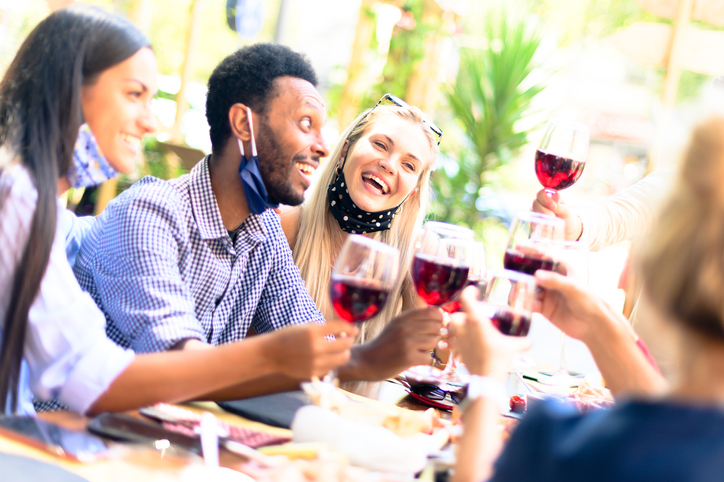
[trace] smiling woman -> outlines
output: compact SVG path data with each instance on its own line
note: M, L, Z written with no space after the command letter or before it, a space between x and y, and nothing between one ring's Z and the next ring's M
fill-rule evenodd
M114 169L125 174L133 171L135 163L141 152L141 140L143 136L156 130L157 122L151 108L151 102L157 91L157 72L155 56L150 48L146 47L140 49L131 57L91 78L81 89L81 105L85 121L95 135L100 149ZM114 116L105 115L109 111L114 111Z
M368 354L368 361L360 360L364 373L352 379L382 380L414 365L429 364L429 353L435 346L439 329L439 316L431 310L417 310L401 315L403 311L422 305L411 286L409 276L415 233L426 215L430 194L429 176L437 150L437 138L424 114L416 107L381 104L362 113L342 135L342 140L332 153L304 205L300 208L282 208L282 225L293 250L294 258L312 298L326 319L335 319L328 292L331 270L347 234L363 234L400 249L401 274L387 304L378 316L361 326L356 342L367 344L370 349L359 352ZM389 352L381 353L382 345L389 346Z

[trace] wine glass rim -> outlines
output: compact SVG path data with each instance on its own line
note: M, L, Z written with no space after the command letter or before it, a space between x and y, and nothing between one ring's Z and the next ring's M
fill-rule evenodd
M550 118L547 122L547 124L556 124L585 129L586 131L590 130L589 125L579 122L567 119L559 118L555 118Z
M530 285L535 287L536 283L534 276L523 273L516 271L500 268L490 268L486 270L486 277L490 283L493 278L503 278L511 280L518 282L522 282Z
M371 249L375 249L376 251L381 252L394 253L399 254L399 250L396 248L380 241L366 237L366 236L355 234L349 234L344 243L351 242L363 245Z
M515 218L519 220L532 221L541 224L559 225L565 228L565 223L563 219L556 217L552 215L544 214L531 211L522 211L516 214Z
M425 229L429 228L441 231L447 231L452 233L461 234L463 233L467 236L474 237L474 232L472 229L454 224L437 221L426 221L423 227Z

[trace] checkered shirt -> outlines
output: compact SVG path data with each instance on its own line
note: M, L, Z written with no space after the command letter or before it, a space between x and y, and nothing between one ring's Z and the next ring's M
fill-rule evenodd
M277 215L269 209L261 215L251 215L245 220L233 242L223 224L212 188L207 157L188 174L169 182L148 176L136 183L108 205L84 241L77 257L74 272L82 287L89 292L106 316L108 336L121 346L133 348L137 352L165 351L183 339L194 338L216 345L243 339L250 325L260 334L291 324L325 321L311 299L293 259Z

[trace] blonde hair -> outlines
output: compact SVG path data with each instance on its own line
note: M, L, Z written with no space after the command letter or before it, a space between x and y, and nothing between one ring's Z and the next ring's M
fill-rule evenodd
M310 295L324 316L331 317L333 312L329 298L328 286L333 266L345 238L344 233L331 213L327 196L327 188L335 179L345 140L349 141L347 153L351 153L359 139L383 116L395 115L419 125L430 141L430 159L422 165L416 189L416 194L407 198L401 205L401 212L396 215L389 230L373 233L370 237L397 248L400 252L400 276L385 308L374 318L360 325L360 332L356 341L360 343L375 338L382 330L386 323L402 311L402 291L413 289L409 280L409 269L414 253L414 242L415 236L426 215L430 198L430 174L437 151L437 140L431 129L423 123L423 113L416 107L381 106L361 113L345 131L323 169L303 206L296 243L293 249L294 260L300 271Z
M647 294L672 321L702 335L724 342L724 117L716 117L700 125L694 131L683 158L679 177L654 229L642 265Z

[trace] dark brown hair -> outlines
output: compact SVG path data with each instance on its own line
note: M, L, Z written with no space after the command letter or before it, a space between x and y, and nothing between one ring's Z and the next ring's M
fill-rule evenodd
M2 344L0 350L0 400L13 411L17 410L18 386L29 309L37 295L48 264L51 248L55 235L57 211L57 180L66 175L71 165L74 146L82 120L81 86L94 83L101 72L129 58L142 48L151 44L129 21L92 7L76 6L57 11L39 23L24 41L0 84L0 143L15 153L29 173L37 190L37 203L30 226L28 240L13 276L9 306L2 327Z

